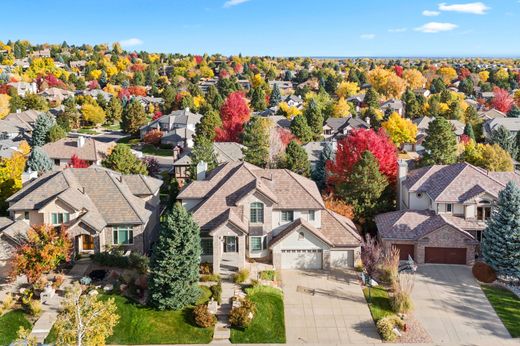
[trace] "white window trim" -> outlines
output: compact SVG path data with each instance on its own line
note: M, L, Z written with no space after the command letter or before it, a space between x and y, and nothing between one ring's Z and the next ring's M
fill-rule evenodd
M50 215L50 223L54 226L58 226L69 222L70 220L70 213L66 212L51 212ZM56 223L53 222L53 215L56 215ZM58 222L59 220L59 215L63 216L62 217L62 221L64 222ZM67 215L67 219L65 222L65 215Z
M249 236L249 246L250 252L261 252L267 249L266 239L266 235L262 236ZM259 250L257 249L253 249L252 243L252 239L255 238L260 238L260 246L261 246Z
M316 211L314 210L309 210L308 215L308 220L311 221L315 221L316 219ZM312 218L311 216L312 214Z
M134 243L133 226L129 225L130 226L118 226L112 227L112 237L113 237L112 241L113 245L124 246L129 245L133 245ZM130 241L127 243L119 243L118 241L120 228L128 231L128 232L132 232L132 237L127 237L132 241ZM117 238L117 240L114 236L115 231L116 232L118 233Z
M281 222L293 222L295 218L295 214L294 210L282 210L280 213L280 218ZM284 214L288 216L289 216L289 213L292 213L292 219L285 219L284 221Z

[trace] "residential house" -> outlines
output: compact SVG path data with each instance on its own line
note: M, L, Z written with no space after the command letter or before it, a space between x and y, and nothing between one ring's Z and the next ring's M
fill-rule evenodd
M495 118L489 119L483 123L483 132L484 136L487 140L491 139L492 132L501 126L505 127L505 128L511 132L512 136L516 136L520 129L520 118L513 118L507 117L509 118Z
M185 108L187 109L174 111L167 115L161 117L140 128L140 138L143 139L146 133L154 129L158 129L163 132L163 136L161 140L161 144L168 144L174 146L172 147L178 146L182 148L193 148L193 137L196 125L200 122L202 115L190 112L189 108Z
M479 94L479 98L481 98L485 100L485 101L489 101L493 99L494 97L494 92L490 91L488 92L480 92Z
M9 139L2 139L4 140L0 140L0 161L3 159L10 159L13 155L14 153L18 152L18 150L19 142L15 142Z
M94 98L94 99L98 99L97 98L100 94L106 102L109 102L111 100L112 96L113 95L101 89L93 89L91 90L77 90L76 93L80 95L88 95Z
M9 206L9 217L13 222L2 230L2 234L24 233L31 225L51 224L57 227L63 225L67 227L69 236L74 240L74 253L93 253L107 250L114 246L127 250L143 253L147 252L155 239L160 212L159 191L162 181L148 176L136 175L125 175L100 167L70 168L60 171L48 172L27 184L19 191L7 199Z
M218 273L222 270L244 268L249 260L267 261L273 264L276 269L293 268L315 269L341 267L352 267L360 251L361 238L352 221L327 209L314 182L304 177L284 169L263 169L244 162L229 162L218 167L206 176L203 165L198 165L198 178L183 189L177 197L189 211L201 229L202 261L213 263L213 273Z
M403 150L410 152L421 152L425 150L423 144L427 136L427 132L429 125L435 118L433 117L424 116L422 117L413 119L412 121L417 127L417 134L415 143L407 143L403 145ZM457 120L450 119L452 120L448 120L451 124L458 142L464 133L465 124Z
M19 225L13 226L14 222L10 219L6 217L0 217L0 278L7 278L10 273L11 269L11 260L15 254L16 248L22 244L25 239L26 233L26 228L24 227L18 228Z
M33 83L23 82L12 82L8 83L8 85L16 89L18 95L24 97L25 97L25 95L30 93L35 94L37 93L37 87L36 83L32 82Z
M424 88L414 89L413 91L416 96L421 96L427 98L431 93L429 89Z
M51 87L39 93L39 95L43 96L47 101L55 103L60 103L66 99L74 96L74 93L68 90L61 89L56 87Z
M400 161L398 186L400 210L378 215L375 219L380 238L386 248L393 246L399 249L401 260L407 259L409 255L419 263L472 264L479 251L479 244L488 219L501 191L510 180L520 184L520 174L512 172L491 172L467 163L428 166L408 172L407 166Z
M51 56L51 52L49 48L45 48L37 51L35 51L31 54L31 58L50 58Z
M293 92L293 83L290 81L284 81L275 80L271 81L268 81L268 83L271 89L275 86L273 85L277 85L280 91L285 94L288 94Z
M365 122L361 118L353 116L348 116L341 118L335 118L331 117L326 120L323 126L323 135L325 139L329 140L333 139L338 140L346 136L353 129L370 129L370 123L368 117Z
M381 106L381 110L385 113L389 112L391 113L395 112L401 116L405 115L404 114L404 108L405 110L404 104L401 100L397 99L391 99L384 102Z
M42 112L33 110L32 109L21 112L12 113L8 114L5 118L0 120L0 139L11 139L15 140L26 139L30 138L37 118Z
M364 101L365 95L366 94L356 94L358 95L354 95L347 98L347 102L354 104L356 112L359 112Z
M497 118L506 118L507 116L506 114L494 108L491 109L486 111L484 111L478 112L478 115L485 120L487 120Z
M79 136L76 138L64 138L57 141L45 144L42 149L54 163L56 169L63 169L69 166L71 162L71 157L74 155L85 162L90 165L101 165L101 161L107 157L109 153L116 143L114 142L104 142L98 141L93 138L87 138L83 136Z
M283 102L286 102L289 106L299 108L297 109L302 109L304 101L301 96L297 96L293 94L292 94L290 95L289 95L283 99Z
M328 141L310 142L303 145L303 147L307 153L310 164L312 169L314 169L319 161L322 152L327 145L331 145L333 153L335 153L337 149L337 142L333 140L334 141Z

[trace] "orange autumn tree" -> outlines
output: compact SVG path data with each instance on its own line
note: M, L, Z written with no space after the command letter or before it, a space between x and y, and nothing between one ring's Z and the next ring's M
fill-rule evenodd
M70 260L72 247L72 243L68 236L66 228L63 225L59 230L51 225L44 224L30 228L27 233L27 241L17 249L14 259L14 264L13 275L26 275L29 283L34 283L40 278L42 274L50 271L56 269L61 262Z

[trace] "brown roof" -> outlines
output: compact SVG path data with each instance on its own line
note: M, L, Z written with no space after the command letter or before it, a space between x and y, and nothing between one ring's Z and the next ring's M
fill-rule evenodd
M104 159L108 154L109 150L116 144L112 142L107 143L98 141L92 138L84 138L84 143L82 147L77 146L81 138L64 138L54 142L45 144L42 148L51 159L69 159L74 155L78 156L79 159L87 161L96 161Z

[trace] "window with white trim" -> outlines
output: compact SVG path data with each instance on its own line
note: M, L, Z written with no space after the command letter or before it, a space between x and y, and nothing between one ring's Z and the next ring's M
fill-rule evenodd
M294 211L282 211L281 214L281 218L282 222L290 222L294 221Z
M447 212L451 213L453 210L453 204L449 203L450 204L446 204L446 212Z
M129 245L133 244L133 227L131 226L117 226L113 228L113 244L116 245Z
M315 210L309 210L309 221L314 221L315 219Z
M51 223L54 225L61 225L61 224L69 222L70 218L70 217L69 213L64 212L62 213L51 213Z
M261 251L265 249L267 249L267 237L265 236L250 236L249 239L250 245L249 243L250 249L250 251L255 252Z
M264 205L260 202L252 202L250 206L250 222L253 223L263 223L264 221Z

